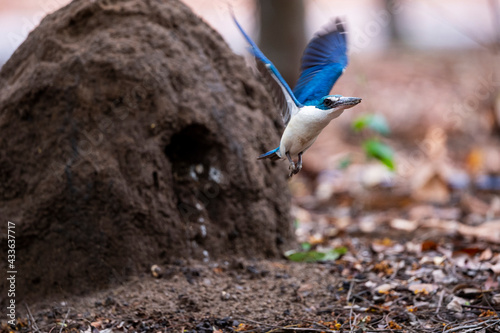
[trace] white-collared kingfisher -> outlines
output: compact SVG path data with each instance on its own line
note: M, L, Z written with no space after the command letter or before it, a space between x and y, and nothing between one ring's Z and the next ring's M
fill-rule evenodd
M235 23L247 41L250 45L250 50L257 60L257 66L269 83L273 94L278 103L285 127L279 147L259 156L258 160L267 158L274 160L287 158L289 162L290 177L299 172L302 167L302 155L315 141L323 129L328 125L330 121L340 116L347 109L361 102L360 98L337 95L329 95L332 87L345 70L348 63L346 34L344 26L338 18L333 25L325 31L316 35L308 44L302 56L300 76L293 92L276 68L245 32L233 16ZM297 157L297 164L293 161Z

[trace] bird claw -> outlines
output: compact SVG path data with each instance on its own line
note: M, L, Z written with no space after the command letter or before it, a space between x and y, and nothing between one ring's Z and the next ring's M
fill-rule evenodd
M289 178L291 177L295 174L297 173L295 171L296 169L295 163L291 162L289 166Z
M295 169L294 172L294 174L298 174L301 170L302 168L302 164L298 164Z
M291 163L289 167L290 172L289 174L289 178L290 178L294 175L298 174L302 168L302 165L300 164Z

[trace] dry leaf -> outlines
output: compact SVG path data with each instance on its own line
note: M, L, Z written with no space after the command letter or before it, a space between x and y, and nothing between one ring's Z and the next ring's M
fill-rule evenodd
M482 224L478 226L471 226L460 224L458 230L460 234L467 236L471 236L495 243L500 243L500 220L495 220L493 221L489 221Z
M487 261L489 260L493 257L493 253L491 249L490 248L486 248L481 254L479 258L480 261Z
M449 233L454 233L459 230L460 224L458 221L448 221L436 219L431 219L427 220L424 220L420 222L420 226L426 228L428 228L438 230Z
M388 284L383 284L375 288L376 292L380 293L381 294L385 294L392 290L396 287L396 285L387 283Z
M500 293L496 293L498 294L493 294L491 298L493 303L496 305L500 304Z
M433 280L436 283L443 282L446 277L445 273L441 270L435 270L432 272Z
M489 268L492 272L496 274L500 274L500 262L498 263L497 263L494 265L493 265Z
M462 312L463 310L462 305L464 305L468 304L468 301L462 298L455 296L453 296L453 298L447 306L447 309L450 310L457 312Z
M431 293L437 290L438 286L434 284L421 283L417 283L415 284L411 284L408 288L408 289L416 294L420 293L424 293L426 294Z
M374 215L369 215L361 218L359 222L359 226L361 231L365 233L371 233L375 231L379 223L378 224L378 219L376 219Z
M427 251L436 250L438 246L439 245L435 242L431 240L424 240L421 245L421 249L423 252Z
M463 298L471 299L479 297L483 292L481 289L472 287L466 287L456 290L456 294Z
M437 266L441 265L446 259L446 257L442 256L435 256L431 257L429 256L425 256L421 258L420 263L421 264L431 263Z
M409 232L415 231L418 226L418 222L417 221L413 221L402 219L394 219L390 221L390 226L395 229L404 231Z
M484 289L487 290L492 290L497 289L499 285L498 281L494 280L492 276L488 276L488 277L484 284Z

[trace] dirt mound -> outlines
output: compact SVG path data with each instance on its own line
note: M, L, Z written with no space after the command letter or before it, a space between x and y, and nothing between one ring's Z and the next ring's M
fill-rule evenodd
M220 258L229 255L276 257L294 239L290 219L285 164L258 163L255 157L279 139L279 119L265 90L246 67L242 58L233 54L221 37L178 0L82 1L74 2L45 18L2 68L0 75L0 217L16 223L17 300L27 295L38 296L54 291L86 292L146 271L151 264L173 262L179 258ZM3 235L1 248L6 248L6 239Z

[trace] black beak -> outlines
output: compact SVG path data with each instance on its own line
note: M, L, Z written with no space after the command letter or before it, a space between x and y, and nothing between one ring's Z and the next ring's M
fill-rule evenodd
M347 105L352 106L356 105L360 103L362 99L361 98L353 97L342 97L337 101L338 105Z

